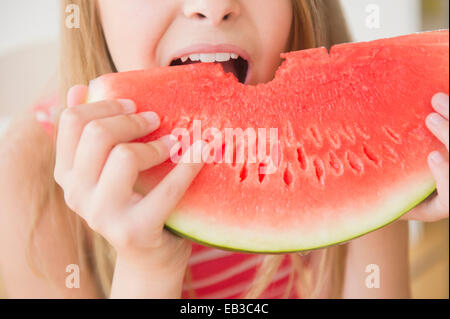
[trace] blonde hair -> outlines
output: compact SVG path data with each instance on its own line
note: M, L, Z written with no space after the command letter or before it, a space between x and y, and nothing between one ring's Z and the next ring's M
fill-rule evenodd
M62 4L63 18L65 7L70 4L77 4L81 11L81 25L79 29L69 29L64 27L64 21L62 21L60 73L60 97L65 97L69 88L77 84L85 84L102 74L116 71L107 47L98 13L96 1L88 0L65 0ZM104 297L109 296L115 259L115 253L111 246L99 235L88 228L84 222L65 205L63 193L53 179L53 170L55 158L55 145L47 154L45 169L39 173L46 175L43 179L48 187L40 187L42 193L36 194L34 223L30 233L30 254L32 261L37 262L36 251L33 255L33 236L35 226L42 215L43 207L54 206L62 216L67 216L74 242L76 243L79 262L89 268L97 280L98 287ZM327 0L293 0L293 22L287 50L291 51L322 46L329 47L333 44L350 41L339 2ZM290 295L290 290L294 288L298 296L305 298L328 297L339 298L342 284L345 253L345 246L340 245L314 252L307 259L298 254L289 254L292 266L287 289L284 295L287 299ZM267 255L258 269L252 285L243 298L258 298L269 285L273 276L280 266L285 255ZM86 241L87 237L91 238L92 245L88 248ZM61 100L59 112L65 107L65 102ZM190 279L189 270L185 278ZM194 291L191 296L195 297Z

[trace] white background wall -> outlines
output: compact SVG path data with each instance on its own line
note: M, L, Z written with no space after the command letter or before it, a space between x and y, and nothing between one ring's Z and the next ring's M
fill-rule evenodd
M58 35L58 12L59 0L0 0L0 55L4 54L9 51L31 44L40 43L47 43L55 40Z
M57 57L58 53L57 41L58 37L58 23L59 19L58 12L59 0L0 0L0 118L17 112L21 108L30 106L43 91L49 81L56 73L58 61Z
M355 41L366 41L386 37L391 37L420 31L421 27L421 4L419 0L341 0L347 20L351 29ZM367 12L371 5L376 5L379 9L379 16L380 28L370 28L366 25L366 21L373 11Z

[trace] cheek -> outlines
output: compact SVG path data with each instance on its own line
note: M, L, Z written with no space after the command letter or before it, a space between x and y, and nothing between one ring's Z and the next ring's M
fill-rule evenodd
M163 4L172 1L159 1L133 0L133 6L128 1L118 0L99 0L99 6L101 19L106 41L114 63L119 72L153 67L155 64L153 60L153 51L157 44L158 40L164 32L163 27L166 23L166 18L169 13L169 8Z
M272 80L275 73L281 62L280 54L286 50L288 43L293 17L292 4L291 0L267 0L267 6L259 9L259 14L255 16L259 35L259 44L260 42L258 65L256 66L259 70L261 80L265 82Z

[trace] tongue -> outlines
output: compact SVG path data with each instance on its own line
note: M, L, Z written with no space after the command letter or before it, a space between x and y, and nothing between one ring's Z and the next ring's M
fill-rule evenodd
M220 63L225 73L232 73L238 80L239 78L238 70L237 70L235 62L232 61L234 60L228 60L230 61L222 62L214 62L216 63ZM184 65L201 63L200 61L196 61L194 62L189 60L183 63L181 60L177 60L171 65Z
M238 78L238 73L236 69L235 65L232 60L231 60L224 62L220 62L225 73L233 73L236 78Z

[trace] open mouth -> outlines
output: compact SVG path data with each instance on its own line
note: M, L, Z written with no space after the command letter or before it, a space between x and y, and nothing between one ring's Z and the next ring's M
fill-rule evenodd
M170 66L186 65L190 64L203 63L220 63L225 73L232 73L237 79L241 83L245 84L248 76L249 66L248 61L237 54L233 53L201 53L197 54L192 54L185 56L176 59L171 62Z

